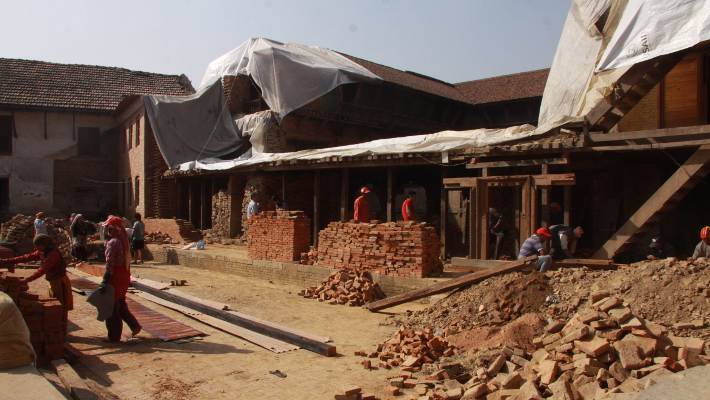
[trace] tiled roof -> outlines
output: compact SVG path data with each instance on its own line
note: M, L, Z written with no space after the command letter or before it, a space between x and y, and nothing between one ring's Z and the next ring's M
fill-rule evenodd
M470 103L477 104L528 98L542 96L550 69L539 70L501 76L459 83L454 86L467 98Z
M471 102L451 84L439 80L415 73L402 71L345 54L341 54L354 62L364 67L385 81L436 95L466 103Z
M123 68L72 64L62 64L27 60L0 58L0 106L54 108L107 112L114 110L124 97L134 94L184 95L195 93L193 87L184 75L167 75L128 70Z

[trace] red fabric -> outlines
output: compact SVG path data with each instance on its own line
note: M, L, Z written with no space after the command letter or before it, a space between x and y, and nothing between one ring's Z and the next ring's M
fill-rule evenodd
M111 277L108 283L114 287L114 298L119 299L126 296L127 290L130 284L130 274L126 266L125 260L126 254L126 249L123 245L123 241L116 237L115 237L107 242L105 254L106 258L106 272L110 274Z
M359 196L356 200L354 204L354 219L367 224L370 220L370 204L368 200L363 196Z
M414 211L414 204L411 198L407 198L403 203L402 208L402 214L404 221L407 221L414 220L418 217ZM411 207L412 213L410 216L408 213L408 207Z
M108 219L105 224L111 229L111 236L117 236L123 242L125 250L130 248L129 242L125 228L123 222L123 218L114 216Z
M41 260L40 267L30 276L26 278L27 283L35 280L46 274L46 280L52 280L66 275L66 264L64 258L58 250L54 248L49 248L50 250L46 256L43 253L36 249L31 253L25 255L4 260L5 263L14 264Z
M126 296L127 290L130 285L130 274L127 269L125 265L115 266L112 273L111 278L108 283L113 286L114 290L114 299L118 299L122 298Z

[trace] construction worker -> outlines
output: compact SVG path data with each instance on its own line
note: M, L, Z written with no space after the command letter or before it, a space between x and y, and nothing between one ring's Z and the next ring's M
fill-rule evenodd
M360 191L362 195L356 199L354 203L354 219L361 222L369 223L371 215L370 214L370 204L368 199L368 195L372 192L366 187L362 187Z
M583 229L579 226L574 229L563 225L554 225L549 228L550 235L552 235L551 240L551 249L550 254L554 260L562 260L568 258L574 258L574 254L577 241L584 233Z
M489 218L488 222L490 230L489 240L491 245L495 245L492 260L498 260L501 248L506 235L506 229L503 214L494 208L489 208Z
M252 192L250 195L250 202L248 205L246 218L249 220L253 214L258 214L259 212L259 207L258 202L261 200L260 195L258 192Z
M670 244L664 241L662 237L656 235L652 240L649 246L649 253L647 257L648 260L656 260L668 258L677 256L674 247Z
M693 254L692 258L696 260L701 257L710 258L710 226L707 226L702 229L700 234L701 242L697 245Z
M539 228L536 232L528 238L520 248L518 259L522 259L534 255L538 255L538 259L531 265L533 269L538 270L541 272L545 272L549 270L552 262L552 257L548 255L543 244L553 235L545 228Z
M402 216L404 221L413 221L418 222L418 217L415 211L414 204L416 200L416 191L410 190L408 193L407 199L403 202L402 207Z

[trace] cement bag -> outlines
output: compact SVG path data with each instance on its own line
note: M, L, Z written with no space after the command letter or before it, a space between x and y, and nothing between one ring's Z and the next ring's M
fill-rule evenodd
M13 301L7 294L0 292L0 370L11 369L31 364L35 359L35 354L32 346L30 342L30 333L22 315Z

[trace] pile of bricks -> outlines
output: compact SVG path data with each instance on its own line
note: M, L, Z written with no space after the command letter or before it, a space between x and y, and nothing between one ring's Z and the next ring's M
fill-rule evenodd
M351 386L345 387L340 394L335 394L335 400L378 400L373 393L363 394L361 387L352 385Z
M459 352L445 340L446 331L436 331L431 327L419 329L409 329L402 326L392 338L377 345L377 350L372 352L360 351L354 351L357 356L368 357L360 362L368 370L375 367L371 359L379 359L378 368L389 369L395 366L400 366L402 371L411 372L419 372L423 364L431 364L443 357L449 357Z
M500 355L492 362L477 369L471 378L461 386L462 396L448 398L475 399L479 398L572 399L630 398L628 394L642 391L667 376L679 371L710 363L706 341L702 339L668 335L668 330L662 325L647 321L634 315L629 305L605 291L598 291L590 294L590 306L574 314L568 321L550 320L543 336L534 338L533 343L537 349L530 353L509 343L503 347ZM391 385L400 386L399 380L391 380ZM423 394L428 392L420 387ZM418 384L409 387L418 388Z
M376 282L374 282L362 272L356 269L349 268L340 270L331 274L328 279L320 284L301 291L298 295L330 304L346 304L349 306L361 306L366 303L386 297Z
M144 236L145 243L169 244L170 244L174 241L168 234L158 231L156 232L146 233Z
M346 267L355 267L375 273L389 275L419 278L426 277L435 272L441 271L443 267L440 258L441 243L435 229L411 222L369 223L360 223L353 221L347 223L339 222L331 222L326 229L320 231L317 250L303 255L306 263L314 263L320 267L335 269Z
M7 222L1 225L0 241L5 242L28 243L32 243L35 235L34 224L35 217L18 214ZM71 257L71 245L68 233L66 229L69 224L67 220L61 219L56 219L48 217L44 219L48 234L53 240L65 257Z
M30 341L37 356L37 364L44 364L52 360L63 358L64 339L63 312L63 306L55 299L40 299L40 295L28 293L29 285L20 283L20 277L14 274L6 272L0 272L0 289L13 299L22 314L30 332Z
M249 258L259 260L265 260L281 262L290 262L299 259L301 253L309 249L311 241L310 230L311 219L307 217L303 211L267 211L253 215L249 222L248 242L247 249Z

